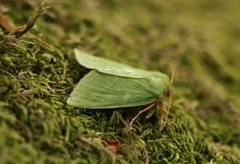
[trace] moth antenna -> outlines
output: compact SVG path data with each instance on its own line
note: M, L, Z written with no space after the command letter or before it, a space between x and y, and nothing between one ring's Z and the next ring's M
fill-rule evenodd
M139 112L131 121L129 127L130 125L130 130L132 130L132 125L133 123L141 114L146 112L152 108L156 105L157 101L156 101L151 104L146 108L140 111Z
M166 125L170 111L170 106L172 98L172 93L173 92L169 91L169 100L168 104L167 113L162 126L161 126L160 130L161 132Z
M168 104L167 113L162 126L161 125L160 131L164 130L163 129L166 125L168 118L169 112L170 114L170 109L172 97L172 91L169 91L167 94L168 97L169 95L169 100ZM170 86L172 85L174 77L174 69L172 64L169 64L171 71L171 72ZM161 119L163 108L163 103L161 100L161 106L160 117Z
M172 85L174 77L174 68L172 64L169 64L169 65L171 69L171 74L170 85Z

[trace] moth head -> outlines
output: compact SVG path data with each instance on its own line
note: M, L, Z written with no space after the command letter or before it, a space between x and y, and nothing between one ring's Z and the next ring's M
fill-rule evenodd
M169 89L170 85L170 80L168 76L167 75L160 72L152 72L152 74L149 74L149 76L147 78L149 82L149 85L151 86L147 87L151 90L152 93L156 93L154 94L159 98L157 99L161 99L165 97Z

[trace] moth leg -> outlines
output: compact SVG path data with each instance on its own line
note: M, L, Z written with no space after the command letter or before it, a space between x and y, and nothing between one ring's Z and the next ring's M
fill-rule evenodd
M156 105L157 102L156 101L154 102L146 108L140 111L139 112L132 120L132 122L131 120L129 127L130 125L130 130L132 130L132 125L135 120L143 113L146 112Z
M160 120L162 118L164 105L162 100L161 102L160 100L160 107L161 105L160 110Z
M160 131L163 130L163 129L166 125L168 118L168 116L170 112L170 107L172 96L172 92L170 91L168 92L169 96L169 100L168 104L167 113L162 126L161 125Z

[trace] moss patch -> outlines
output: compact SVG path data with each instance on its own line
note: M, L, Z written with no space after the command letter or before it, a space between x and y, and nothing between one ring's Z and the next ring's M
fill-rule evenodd
M2 163L230 163L240 163L240 89L239 85L240 79L240 51L239 42L240 30L238 1L194 1L190 0L182 1L158 1L154 0L144 1L134 0L130 2L125 1L99 0L84 1L72 0L61 0L57 3L52 1L48 3L51 7L37 20L36 24L31 30L17 38L13 38L9 45L3 44L9 33L4 27L0 28L1 47L0 66L0 158ZM79 65L74 58L73 48L78 48L90 53L140 68L170 73L168 64L172 64L175 68L174 92L171 110L167 127L163 131L159 131L161 121L158 117L158 110L153 109L149 114L141 116L135 123L133 131L128 131L126 125L141 107L124 110L89 110L75 108L66 104L66 100L75 85L88 71ZM2 2L2 14L19 27L27 23L35 8L39 7L40 1L33 2L28 0L19 1L10 0ZM105 139L119 140L121 145L116 156L102 144Z

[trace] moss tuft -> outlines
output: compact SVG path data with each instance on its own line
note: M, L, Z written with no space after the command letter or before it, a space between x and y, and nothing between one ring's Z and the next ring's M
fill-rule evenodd
M3 0L1 4L1 14L17 27L16 31L8 32L2 25L0 31L0 150L1 163L220 163L240 163L240 123L240 101L239 72L240 68L239 27L239 1L194 1L190 0L182 1L175 0L171 1L144 1L134 0L130 2L105 0L80 1L76 0L61 0L57 3L52 1L46 2L24 0L20 1L8 0ZM66 104L66 100L76 83L89 71L79 65L74 59L73 48L78 48L89 53L141 68L169 73L168 64L172 64L175 68L174 92L170 116L167 126L163 131L159 130L162 122L159 118L159 111L154 109L146 115L142 115L134 124L134 128L131 132L126 126L134 115L139 111L141 107L113 110L91 110L75 108ZM103 141L108 139L120 141L120 148L117 155L104 146ZM7 23L0 20L0 24Z

